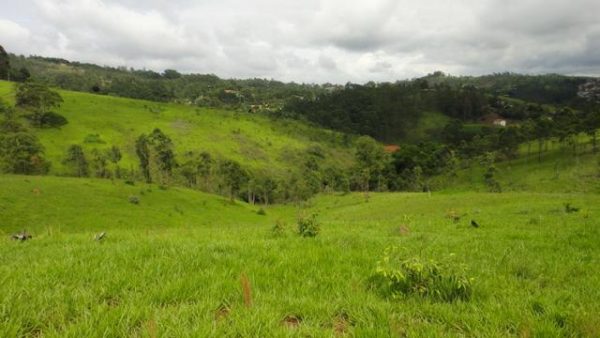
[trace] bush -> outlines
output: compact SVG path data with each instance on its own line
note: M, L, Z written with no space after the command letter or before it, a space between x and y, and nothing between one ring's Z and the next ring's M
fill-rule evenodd
M140 200L138 196L132 195L128 197L128 199L130 203L137 205L140 203Z
M262 216L266 215L266 211L262 208L261 208L255 212L259 215L264 215Z
M58 128L67 124L68 124L68 120L63 116L57 113L51 112L44 113L39 113L27 114L23 116L28 119L31 123L39 127Z
M285 223L281 220L277 220L275 224L271 229L271 232L274 237L281 237L285 236L286 231L287 227Z
M307 217L301 215L298 219L298 230L299 234L303 237L314 237L318 235L320 231L320 225L316 219L317 214L313 214Z
M376 271L372 279L376 287L382 295L396 299L411 295L415 295L443 301L465 300L469 300L472 294L472 279L465 276L463 272L455 273L447 272L448 268L441 265L431 260L427 261L417 257L401 260L394 256L395 248L388 248L385 252L383 259L377 263Z
M90 143L101 144L105 144L106 142L101 138L100 134L88 134L84 139L84 143Z

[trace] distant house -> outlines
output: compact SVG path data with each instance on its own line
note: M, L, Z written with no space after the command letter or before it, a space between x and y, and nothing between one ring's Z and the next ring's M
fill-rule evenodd
M389 144L391 145L385 145L384 147L384 151L391 154L396 152L400 150L400 146L393 144Z
M498 114L494 113L490 113L481 117L480 121L485 124L503 127L506 127L507 123L507 120Z
M507 123L508 122L504 119L495 119L493 122L493 124L498 126L505 127Z

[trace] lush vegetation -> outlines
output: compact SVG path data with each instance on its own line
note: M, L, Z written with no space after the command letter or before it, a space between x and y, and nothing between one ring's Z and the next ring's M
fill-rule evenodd
M349 171L353 156L353 137L317 128L292 120L276 120L260 115L185 106L178 104L159 104L154 102L53 90L35 83L14 84L0 81L0 98L3 102L0 123L7 133L0 138L6 142L4 160L5 172L26 174L48 172L55 175L84 176L131 180L157 181L165 185L180 185L216 193L231 194L231 175L240 176L233 191L236 197L269 203L279 201L302 199L322 190L333 189L341 184L336 173ZM239 173L227 173L223 164L230 161L239 167ZM28 141L27 149L21 151L13 146L15 138ZM19 158L25 158L26 165L20 164ZM312 185L304 184L310 178Z
M511 336L521 335L594 337L600 335L599 310L600 271L596 262L600 259L598 222L600 199L594 194L488 193L373 193L367 202L361 194L319 196L300 208L285 205L264 207L265 215L259 215L256 207L186 189L172 188L165 190L156 185L129 184L92 179L15 176L2 176L0 195L3 219L0 253L0 336L206 336L210 335L323 336L347 334L357 336ZM413 271L408 284L414 292L384 293L376 280L383 266L396 271ZM298 216L315 214L321 229L314 238L298 235ZM453 277L467 279L469 293L454 291L459 297L436 296L436 290L454 290ZM34 238L23 243L8 240L8 235L25 227ZM243 275L248 279L250 302L244 290ZM104 231L106 235L102 241L94 241L94 235ZM139 196L139 204L130 203L129 196ZM580 211L566 212L565 202ZM420 264L429 269L416 276ZM271 230L279 222L281 232ZM390 266L382 265L387 256ZM471 226L474 219L481 227Z
M554 75L531 76L500 74L478 77L453 77L437 72L420 79L390 83L348 84L344 86L287 84L271 80L223 80L215 76L104 67L58 59L9 55L0 47L0 80L0 100L0 337L163 336L534 336L599 337L600 242L600 162L596 136L600 125L600 86L595 79Z

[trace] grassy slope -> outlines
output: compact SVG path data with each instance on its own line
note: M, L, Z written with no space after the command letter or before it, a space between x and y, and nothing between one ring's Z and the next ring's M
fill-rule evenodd
M107 148L114 144L120 146L125 154L121 166L128 168L136 165L135 154L135 139L142 133L149 133L155 128L159 128L173 139L178 153L189 150L208 151L213 155L234 159L252 168L272 169L281 171L297 165L298 153L312 145L318 144L325 152L329 161L346 165L351 161L352 155L347 147L342 146L342 138L340 134L308 126L297 121L274 121L262 116L219 110L197 108L174 104L168 104L66 91L59 91L65 101L58 111L67 118L70 123L59 129L46 129L36 131L46 149L47 157L52 161L53 173L60 174L63 170L60 162L70 144L82 144L89 150L93 148ZM14 89L12 83L0 81L0 97L8 101L14 101ZM84 139L91 134L98 134L106 144L85 144Z
M1 229L6 234L26 226L35 236L31 242L19 243L0 238L0 336L151 336L328 336L343 330L356 336L505 336L516 335L559 336L564 335L599 336L600 326L597 315L600 311L600 250L597 245L600 240L600 196L591 194L483 193L373 194L367 203L361 194L319 196L309 204L307 212L319 212L323 233L315 239L303 239L293 234L292 224L299 210L292 206L268 207L266 217L255 214L256 208L240 203L230 206L222 198L183 189L160 190L151 186L129 186L107 181L44 177L0 176ZM369 289L367 281L386 246L398 245L407 257L419 256L465 265L469 275L475 278L473 299L467 302L446 303L411 297L394 301L382 298ZM240 274L246 273L252 287L253 306L245 308L241 293ZM290 225L286 237L273 237L269 230L276 218ZM287 328L281 321L289 314L302 318L299 328ZM93 232L106 229L108 237L102 244L92 241ZM450 209L465 215L457 224L444 217ZM568 202L582 209L579 213L565 214L562 203ZM133 193L141 196L141 204L132 206L126 198ZM482 224L479 230L469 227L470 218ZM400 224L410 229L406 235L398 231ZM226 303L227 311L217 310Z
M498 170L495 176L504 191L557 192L581 192L600 193L600 154L592 154L590 145L585 145L589 140L581 135L578 155L574 154L570 148L560 144L556 141L548 142L548 151L542 153L541 161L538 161L537 148L537 143L531 145L531 154L527 155L527 145L522 145L519 158L514 160L498 162L496 166ZM458 177L452 179L448 190L465 191L487 191L484 181L485 168L477 163L473 163L469 168L458 172ZM437 179L448 182L447 178L441 177Z

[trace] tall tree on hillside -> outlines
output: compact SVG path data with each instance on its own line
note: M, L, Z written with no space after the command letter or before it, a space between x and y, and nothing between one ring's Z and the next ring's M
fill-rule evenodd
M91 159L90 163L92 170L94 176L100 178L108 178L111 176L110 172L108 168L108 152L104 151L101 151L97 149L93 149L91 152Z
M560 142L572 146L574 155L577 155L577 141L576 136L579 131L579 127L580 121L579 117L576 112L571 109L567 108L563 108L556 113L553 120L555 126L554 130L554 134L558 137Z
M377 181L377 188L381 190L381 175L386 163L386 155L382 146L369 136L362 136L357 140L356 145L355 158L361 186L361 189L366 192L370 191L371 187L371 182L375 180Z
M121 175L121 169L118 164L121 159L122 159L122 155L121 151L119 147L113 145L111 148L106 151L106 156L109 161L113 163L115 177L120 179Z
M25 132L23 128L15 132L4 132L0 133L0 172L4 172L16 174L44 174L48 171L50 164L43 157L44 148L34 134Z
M145 134L141 134L136 140L135 149L136 147L136 153L140 162L140 169L144 178L147 183L152 183L152 179L150 171L150 147L148 138Z
M0 46L0 79L5 80L10 80L10 66L9 57L7 53L1 45Z
M71 168L73 176L82 177L87 177L89 174L89 164L82 147L80 145L74 144L69 147L65 158L62 163Z
M233 202L236 195L238 194L248 177L247 173L245 171L238 162L231 160L225 160L220 164L219 168L219 172L223 179L223 183L227 188L229 193L230 201Z
M157 127L149 136L148 139L152 148L151 150L152 158L157 170L161 184L166 184L168 179L172 176L173 169L177 166L175 159L175 154L173 148L172 140Z

